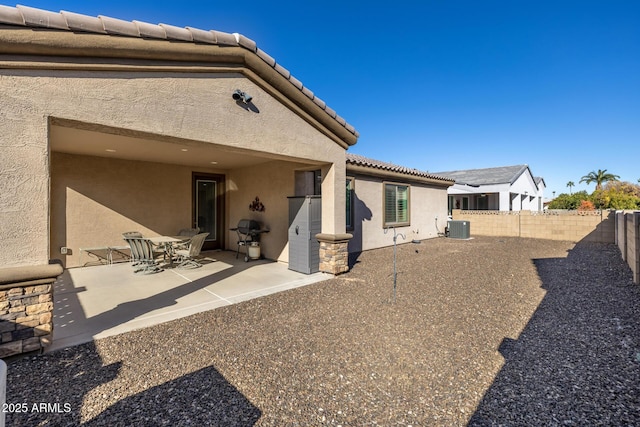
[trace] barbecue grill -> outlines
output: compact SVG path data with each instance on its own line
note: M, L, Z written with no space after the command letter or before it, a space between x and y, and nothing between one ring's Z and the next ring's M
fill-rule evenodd
M248 247L253 244L259 247L260 234L270 231L267 229L262 229L259 223L255 220L241 219L238 223L237 227L229 229L232 231L236 231L238 237L237 242L237 249L236 258L238 258L241 247L245 247L245 262L248 262L250 258Z

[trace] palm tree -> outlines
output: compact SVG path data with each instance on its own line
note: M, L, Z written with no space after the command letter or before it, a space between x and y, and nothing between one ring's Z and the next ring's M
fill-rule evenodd
M597 172L593 171L586 175L581 178L580 183L584 182L588 185L593 182L597 183L596 184L596 190L600 190L602 188L602 184L609 181L617 181L619 178L619 176L607 172L607 170L600 170L599 168Z
M576 185L575 184L573 181L569 181L566 185L570 190L570 194L572 194L571 189L571 188Z

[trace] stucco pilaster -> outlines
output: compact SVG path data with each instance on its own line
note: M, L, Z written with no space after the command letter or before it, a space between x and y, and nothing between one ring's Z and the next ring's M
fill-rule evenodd
M322 233L329 234L344 234L346 229L346 216L345 209L346 195L345 182L346 178L345 155L343 150L336 158L333 164L322 167L322 174L323 178L322 187Z
M49 191L49 168L47 134L47 121L44 116L31 113L29 101L17 98L11 100L19 108L0 108L0 149L3 153L0 157L0 237L6 250L0 251L0 265L5 267L21 265L33 265L46 263L48 259L48 213ZM0 83L6 80L0 75ZM2 88L0 84L0 91L7 94Z

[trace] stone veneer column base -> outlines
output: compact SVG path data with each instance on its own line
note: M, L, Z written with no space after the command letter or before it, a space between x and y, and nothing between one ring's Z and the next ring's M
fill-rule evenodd
M348 257L349 259L348 248L348 242L353 236L350 234L321 234L315 236L320 244L319 255L320 261L319 268L321 272L337 275L347 272L349 269Z
M62 265L57 264L9 268L0 269L0 358L35 351L42 351L51 344L53 335L53 283L63 271Z

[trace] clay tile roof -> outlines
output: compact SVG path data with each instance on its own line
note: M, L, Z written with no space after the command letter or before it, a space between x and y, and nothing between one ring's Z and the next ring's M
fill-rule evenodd
M427 178L437 180L453 182L454 180L449 178L412 168L409 168L391 163L375 160L359 155L348 153L346 155L346 161L347 165L351 164L353 165L366 167L379 170L398 173L416 177Z
M16 8L0 5L0 23L15 25L25 25L25 21L23 16Z
M15 8L22 14L24 21L24 25L28 26L50 28L68 30L70 30L63 15L56 13L38 9L19 5Z
M286 79L319 107L357 138L359 134L353 126L349 125L312 92L308 89L285 68L264 52L258 48L256 42L240 34L231 34L213 30L207 31L189 27L184 28L163 24L153 24L137 21L126 21L104 16L93 17L66 11L62 11L58 13L19 5L15 7L4 6L0 5L0 24L16 26L45 28L61 30L143 38L165 40L177 40L185 42L210 44L214 45L239 46L254 53L278 73Z
M158 26L164 30L166 34L166 39L171 40L179 40L189 42L193 42L193 36L191 32L187 28L183 28L167 24L160 23Z
M91 17L71 12L62 11L60 12L65 19L70 30L74 31L83 32L91 32L96 33L107 34L104 28L103 22L100 18L96 17Z

